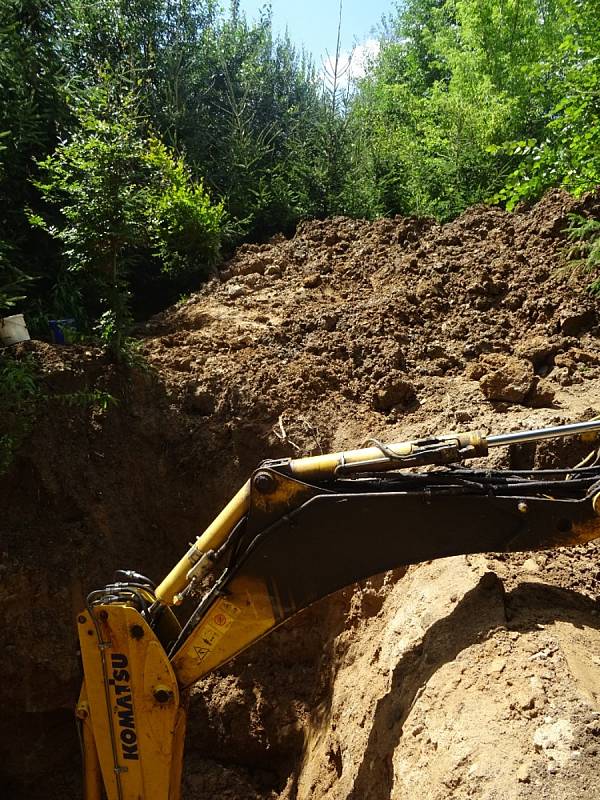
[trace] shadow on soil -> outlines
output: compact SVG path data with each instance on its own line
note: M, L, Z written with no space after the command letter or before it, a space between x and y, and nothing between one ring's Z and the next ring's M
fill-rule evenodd
M501 582L494 573L486 573L475 588L467 594L450 615L431 626L418 646L407 652L394 669L390 690L377 704L368 743L348 800L390 800L393 783L393 754L401 739L404 725L419 691L443 665L454 660L461 651L476 643L484 640L497 628L508 624L510 628L524 633L538 629L540 624L559 620L600 629L600 619L591 612L598 610L598 603L574 591L561 589L544 584L522 584L505 595Z

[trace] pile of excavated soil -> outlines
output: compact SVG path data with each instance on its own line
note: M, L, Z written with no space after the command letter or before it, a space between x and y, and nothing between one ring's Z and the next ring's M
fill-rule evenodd
M245 245L200 292L150 321L141 331L147 371L115 369L94 349L29 344L17 352L34 357L50 399L0 489L4 509L0 598L3 632L0 701L8 711L0 725L2 764L12 798L55 798L77 795L69 716L79 683L73 620L87 591L111 579L113 568L134 567L158 580L263 457L314 453L358 445L370 435L389 441L474 427L495 433L600 416L599 306L561 270L569 212L600 214L600 200L591 196L578 201L554 191L530 211L513 214L478 206L448 225L403 218L366 222L340 218L302 224L291 241L280 236L263 246ZM193 696L184 785L185 800L221 797L230 800L387 800L391 798L596 798L600 760L600 547L592 545L575 551L446 559L381 576L327 598L199 684ZM513 467L575 465L591 445L567 440L494 451L488 463ZM55 398L109 391L119 402L104 408Z
M242 247L217 280L179 306L149 323L147 352L152 364L185 395L184 407L189 413L209 417L235 412L245 426L264 418L267 425L283 414L283 430L297 444L284 423L287 416L303 451L329 445L348 415L358 423L355 432L342 430L341 437L359 436L375 426L428 421L434 395L453 393L448 411L459 414L463 395L472 415L489 406L484 400L552 409L554 394L596 372L600 361L591 333L598 323L595 303L583 292L557 279L569 200L555 193L528 214L514 215L483 207L474 208L449 225L410 219L380 220L374 223L340 219L303 224L292 241L277 239L270 245ZM474 393L472 379L481 379L480 390Z

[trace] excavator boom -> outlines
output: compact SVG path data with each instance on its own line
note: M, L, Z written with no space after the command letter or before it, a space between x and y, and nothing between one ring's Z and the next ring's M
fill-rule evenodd
M157 588L136 573L122 573L120 579L89 596L86 609L77 617L85 680L77 709L84 745L86 800L127 800L175 800L179 799L188 690L199 678L223 664L313 602L360 579L403 565L461 554L523 551L576 546L600 537L600 465L596 461L582 467L551 470L499 471L465 469L460 462L487 455L488 447L564 435L597 435L600 421L487 437L477 433L456 434L388 445L372 439L361 449L301 459L264 462ZM169 608L175 604L187 611L182 629Z

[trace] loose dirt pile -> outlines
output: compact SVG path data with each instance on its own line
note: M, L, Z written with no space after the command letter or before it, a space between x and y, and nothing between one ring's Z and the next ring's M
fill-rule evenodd
M396 218L372 223L340 219L302 224L295 237L243 248L203 290L148 323L141 332L150 372L114 370L93 349L25 346L43 368L48 392L74 395L103 390L120 400L107 408L51 401L3 485L3 579L0 598L4 636L0 702L9 710L0 726L5 774L14 798L76 796L75 761L65 766L74 741L65 732L78 681L73 623L86 591L109 580L115 567L135 567L158 579L263 457L314 453L358 445L369 435L390 441L459 429L480 428L495 432L600 416L599 306L558 273L569 211L600 212L596 197L577 202L553 192L528 213L510 214L481 206L443 227L429 221ZM390 798L596 798L600 760L600 624L598 546L571 553L454 558L379 577L325 600L197 686L191 714L184 796L188 800L218 796L232 800L386 800ZM492 463L516 466L575 465L590 445L565 441L494 451ZM23 733L16 753L15 726Z

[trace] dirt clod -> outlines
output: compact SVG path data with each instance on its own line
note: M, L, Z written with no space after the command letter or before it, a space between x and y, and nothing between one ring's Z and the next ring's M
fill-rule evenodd
M534 378L533 367L528 361L511 356L495 354L486 357L483 366L486 371L480 379L480 387L485 397L492 401L506 401L510 403L521 403L532 389Z
M549 380L542 378L534 378L533 384L527 398L527 404L535 408L550 408L554 406L556 395L555 385Z
M415 400L416 394L414 386L407 380L399 376L389 375L378 383L375 388L373 395L373 407L379 411L388 411L397 406L409 404Z
M310 274L304 278L303 282L304 288L315 288L319 286L322 282L322 277L318 274Z

